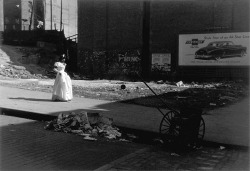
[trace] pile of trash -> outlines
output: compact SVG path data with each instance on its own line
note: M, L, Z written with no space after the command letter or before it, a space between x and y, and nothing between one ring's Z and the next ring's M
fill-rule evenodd
M71 114L66 114L60 113L57 118L51 121L49 121L45 127L46 130L53 130L59 132L69 133L73 133L84 137L84 139L89 140L93 140L93 141L97 140L97 137L104 137L110 139L118 139L122 137L122 133L120 133L118 128L113 125L113 119L102 116L98 113L89 113L85 111L83 111L77 114L73 112L69 113Z

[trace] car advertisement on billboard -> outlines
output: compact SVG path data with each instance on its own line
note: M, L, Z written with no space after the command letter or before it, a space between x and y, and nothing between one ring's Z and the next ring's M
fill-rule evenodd
M250 50L249 52L250 32L239 32L235 33L223 33L201 34L179 34L179 66L249 66L249 56Z

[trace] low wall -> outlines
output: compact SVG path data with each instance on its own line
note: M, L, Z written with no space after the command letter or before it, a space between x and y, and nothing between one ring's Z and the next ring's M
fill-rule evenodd
M80 50L79 53L81 61L78 62L79 71L85 75L88 76L96 78L120 79L124 80L125 79L136 79L137 75L133 72L137 72L140 73L141 71L141 49L129 49L125 50L106 50L108 51L102 50L91 51L89 50Z
M62 44L65 39L63 32L61 32L54 30L34 30L30 31L26 30L19 31L15 30L12 30L8 31L4 31L3 34L3 43L7 44L18 45L31 45L35 46L37 42L37 41L41 41L51 43Z

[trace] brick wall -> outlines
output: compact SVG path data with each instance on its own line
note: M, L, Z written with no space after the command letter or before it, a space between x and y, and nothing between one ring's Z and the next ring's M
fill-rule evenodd
M233 16L232 29L237 30L249 31L250 29L250 1L246 0L238 0L233 3Z
M112 2L100 1L96 0L96 1L83 0L79 2L79 23L79 39L86 40L78 43L81 48L93 49L106 49L133 48L142 46L142 2L131 2L121 1L117 2L113 1Z
M142 3L138 1L131 2L125 1L105 1L81 0L79 3L79 23L78 40L79 38L78 47L78 66L81 73L101 78L109 76L116 77L124 77L131 74L132 70L140 70L140 62L142 43Z
M165 2L161 1L152 1L151 4L151 46L151 52L157 52L163 49L167 49L172 54L173 60L171 61L178 61L174 60L177 56L178 46L178 34L185 32L198 32L212 26L213 20L212 10L212 5L211 1L207 2L208 1L189 1L185 2L181 1L177 1L173 3L173 1L169 1Z

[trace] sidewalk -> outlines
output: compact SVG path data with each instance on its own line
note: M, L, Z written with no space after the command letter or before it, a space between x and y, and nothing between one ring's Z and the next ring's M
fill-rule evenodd
M207 115L204 115L204 119L206 123L206 138L204 139L209 139L210 141L221 142L227 144L233 144L238 145L249 146L249 129L250 131L249 125L250 121L249 117L250 111L249 104L249 98L246 98L241 101L232 105L207 112Z
M75 98L70 102L51 102L51 94L42 92L32 91L14 88L2 87L0 85L0 92L1 96L0 103L0 108L14 109L24 111L42 114L43 115L57 116L61 112L67 113L72 111L76 112L84 110L91 112L98 112L103 115L113 118L116 125L118 126L158 133L160 123L162 116L158 110L154 108L108 101L83 98ZM244 100L225 108L217 109L213 111L209 111L208 114L203 116L206 124L206 131L204 140L221 143L228 144L245 146L249 146L249 99L244 99Z

